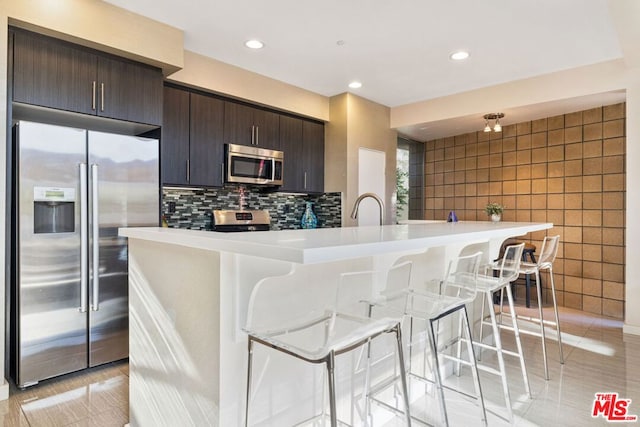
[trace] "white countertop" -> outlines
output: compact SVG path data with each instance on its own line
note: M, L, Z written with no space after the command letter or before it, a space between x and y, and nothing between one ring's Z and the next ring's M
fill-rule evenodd
M152 227L120 228L118 233L129 238L177 245L207 250L235 253L304 264L334 261L414 250L460 242L485 241L492 239L520 236L533 231L538 231L551 228L554 224L546 223L472 221L451 223L442 222L360 227L329 228L306 230L289 230L236 233L223 233L207 231Z

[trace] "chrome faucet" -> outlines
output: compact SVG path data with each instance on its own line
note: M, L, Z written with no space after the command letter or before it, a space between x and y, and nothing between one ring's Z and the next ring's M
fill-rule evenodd
M370 193L364 193L359 196L355 202L353 210L351 214L351 219L357 219L358 211L359 206L362 200L366 198L372 198L379 204L380 220L381 227L384 223L384 202L377 194L368 192Z

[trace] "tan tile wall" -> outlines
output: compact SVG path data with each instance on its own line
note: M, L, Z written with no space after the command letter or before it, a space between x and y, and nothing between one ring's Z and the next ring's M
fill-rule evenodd
M425 142L425 219L445 219L449 211L454 210L460 220L487 220L483 207L490 202L497 202L506 206L503 219L507 221L554 222L554 227L547 235L561 234L561 244L553 267L559 305L619 318L624 317L625 215L625 121L626 105L623 103L506 126L501 133L478 132ZM545 232L529 234L525 239L537 245L539 252ZM543 281L549 298L548 277L543 276Z

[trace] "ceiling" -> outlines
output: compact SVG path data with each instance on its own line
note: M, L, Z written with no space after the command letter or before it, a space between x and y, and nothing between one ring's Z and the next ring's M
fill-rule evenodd
M295 0L260 1L256 0L213 1L193 0L107 0L112 4L181 29L185 36L185 49L327 96L332 96L349 91L370 100L391 107L440 97L502 83L620 58L622 53L606 0L446 0L325 0L318 2ZM455 127L466 132L474 119L472 130L483 127L482 118L472 117L466 126L464 118L403 128L401 132L423 141L425 136L444 136L459 133ZM530 119L538 112L533 105L530 115L526 110L507 112L506 124L520 114ZM457 62L449 59L449 54L462 48L470 53L468 60ZM254 38L261 40L266 46L258 51L244 47L244 42ZM363 83L360 89L349 89L347 85L355 79ZM577 111L568 100L556 107ZM576 101L582 106L599 100L591 98Z

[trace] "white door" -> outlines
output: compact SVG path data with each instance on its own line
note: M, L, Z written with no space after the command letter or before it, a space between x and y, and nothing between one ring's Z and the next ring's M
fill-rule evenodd
M358 162L359 162L358 191L358 195L369 192L377 194L383 200L385 200L385 152L364 148L360 148ZM358 226L369 225L379 225L380 221L379 207L376 201L371 198L366 198L361 202L358 213Z

